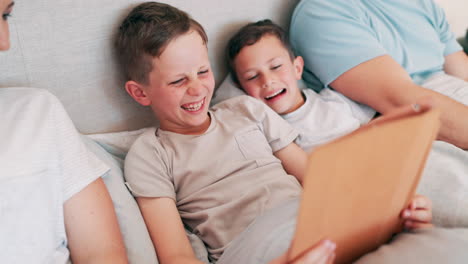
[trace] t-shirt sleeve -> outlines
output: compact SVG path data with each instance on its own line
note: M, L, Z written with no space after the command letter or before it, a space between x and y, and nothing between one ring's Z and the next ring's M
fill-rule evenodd
M124 169L126 184L134 197L167 197L176 200L176 196L173 182L168 167L168 160L163 149L155 135L155 130L151 129L140 136L132 146L126 157Z
M325 87L341 75L352 68L364 62L387 53L378 40L375 34L366 22L366 15L363 10L359 8L355 1L343 0L326 1L320 0L308 0L300 3L295 10L291 21L290 30L291 43L297 55L303 56L305 63L306 71L303 78L307 79L307 72L311 75L315 75Z
M451 31L450 26L446 18L444 10L433 1L428 1L432 5L434 21L434 26L439 36L441 43L443 43L445 47L444 50L444 56L451 54L458 51L462 50L461 45L457 42L455 34Z
M298 134L296 130L286 121L280 116L270 108L262 102L256 99L249 96L241 96L246 99L244 103L251 118L255 119L266 138L273 152L280 150L285 147L291 143L297 138Z
M53 137L56 144L58 160L58 165L60 170L60 174L63 175L63 193L65 201L80 191L92 182L106 173L109 169L106 165L87 149L79 134L59 100L50 94L49 99L52 106L51 122L55 129Z

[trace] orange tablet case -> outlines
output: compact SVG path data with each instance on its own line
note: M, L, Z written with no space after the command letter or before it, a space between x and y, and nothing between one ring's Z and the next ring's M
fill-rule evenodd
M299 257L320 240L326 238L337 243L336 256L336 263L348 263L373 250L389 240L393 234L401 231L402 223L400 216L402 209L406 207L413 196L433 141L438 133L440 111L430 110L422 113L413 113L383 121L371 123L345 136L318 148L310 155L298 217L295 235L287 258L292 261Z

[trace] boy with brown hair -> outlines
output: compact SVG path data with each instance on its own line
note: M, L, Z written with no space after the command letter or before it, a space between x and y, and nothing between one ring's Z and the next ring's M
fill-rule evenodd
M286 263L285 255L279 256L288 249L294 227L306 158L306 154L293 141L298 135L283 119L261 102L247 96L230 99L208 110L214 87L214 80L209 61L206 43L207 39L202 27L186 13L167 4L148 2L135 7L122 23L116 41L117 55L128 80L125 85L126 91L140 104L150 106L160 122L160 127L148 130L135 141L126 158L125 165L125 175L128 186L138 203L161 263L198 263L186 235L184 227L200 237L207 247L211 261L221 263ZM325 239L303 258L304 263L332 263L335 244ZM406 220L413 220L413 213ZM431 214L429 208L423 212Z

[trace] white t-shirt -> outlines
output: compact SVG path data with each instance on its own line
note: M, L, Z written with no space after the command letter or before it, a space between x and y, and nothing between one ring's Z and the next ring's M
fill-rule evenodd
M0 249L1 263L66 263L68 259L67 240L65 232L63 209L64 202L107 171L107 167L85 148L76 130L60 102L52 95L45 90L28 88L0 88L0 95L0 203Z
M306 151L310 152L316 147L351 132L370 121L376 112L371 108L353 101L341 94L326 87L318 94L311 89L303 89L302 92L305 98L305 104L293 112L282 116L289 123L300 133L295 142Z
M153 129L146 132L136 140L126 157L125 166L125 177L132 193L138 197L167 197L175 200L180 215L186 226L203 240L206 245L212 260L219 258L226 246L262 213L300 195L301 187L296 178L286 173L279 160L272 154L293 142L297 135L294 129L270 108L258 100L248 96L239 96L219 103L210 110L211 124L203 135L184 135L166 131Z

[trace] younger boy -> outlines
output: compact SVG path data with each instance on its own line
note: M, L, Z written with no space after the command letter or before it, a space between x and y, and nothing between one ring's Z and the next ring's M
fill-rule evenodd
M299 136L296 143L308 152L317 146L325 143L354 130L365 124L375 115L375 111L366 106L361 105L334 91L326 88L319 95L311 89L300 90L297 82L301 79L304 63L303 59L299 56L295 57L283 29L269 20L264 20L248 24L239 30L230 40L228 44L228 60L232 78L246 93L262 101L270 107L298 130Z
M294 227L297 201L301 191L300 183L307 155L293 142L297 134L284 120L261 102L246 96L234 98L208 109L214 88L214 81L207 53L207 37L201 25L189 17L186 13L166 4L151 2L140 5L133 9L121 25L116 42L118 58L128 79L125 85L126 91L140 104L151 107L160 122L160 127L145 132L134 144L126 157L125 166L125 176L130 190L136 198L146 223L161 263L197 263L184 231L184 226L202 239L206 245L212 261L220 263L266 263L287 250ZM329 263L332 259L335 246L332 242L323 242L313 252L322 252L322 261L309 263ZM271 235L274 227L283 240ZM426 222L428 217L409 219ZM277 258L274 263L285 263L284 258ZM264 252L257 250L262 245L269 249ZM424 212L430 216L430 208L424 208ZM239 249L243 254L234 254Z

